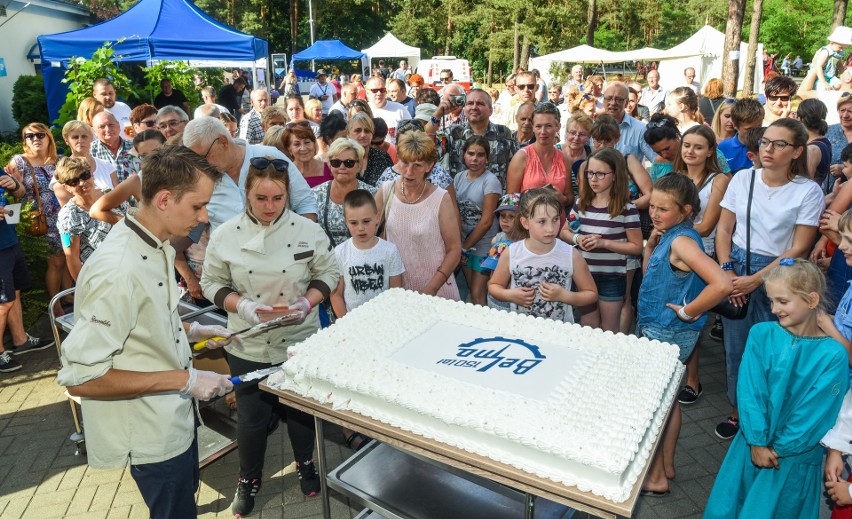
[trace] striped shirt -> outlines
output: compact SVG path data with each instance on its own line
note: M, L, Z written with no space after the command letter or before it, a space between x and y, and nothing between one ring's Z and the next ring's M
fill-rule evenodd
M600 208L591 206L585 211L580 211L576 202L569 216L569 221L579 220L580 227L576 234L585 235L600 235L602 240L609 240L627 242L627 229L640 229L639 213L633 204L628 203L624 210L615 218L611 217L606 207ZM590 251L580 250L589 267L590 272L594 274L625 275L627 255L616 253L604 248L597 248Z

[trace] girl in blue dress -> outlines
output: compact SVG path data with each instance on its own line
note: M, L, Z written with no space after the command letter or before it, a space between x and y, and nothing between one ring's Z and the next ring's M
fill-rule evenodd
M834 424L848 385L848 355L841 344L824 333L819 324L825 289L825 277L813 263L801 259L783 258L764 275L766 293L777 322L760 322L751 327L740 368L737 392L741 425L722 464L705 509L704 518L758 518L791 519L818 517L822 486L821 462L825 450L819 441Z

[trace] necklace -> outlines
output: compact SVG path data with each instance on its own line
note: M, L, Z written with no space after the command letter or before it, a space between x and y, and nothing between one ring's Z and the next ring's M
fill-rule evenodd
M401 188L403 197L403 201L408 204L416 204L420 201L424 194L426 186L426 182L424 180L423 186L419 195L416 200L412 202L408 201L408 197L405 191L405 185L404 180L401 184Z

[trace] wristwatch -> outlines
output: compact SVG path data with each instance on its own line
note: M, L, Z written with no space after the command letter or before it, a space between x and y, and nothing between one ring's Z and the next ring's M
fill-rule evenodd
M723 271L733 271L734 267L732 262L725 262L721 264L721 267Z
M437 118L433 116L431 116L430 119L431 123L436 125L440 123L440 119Z

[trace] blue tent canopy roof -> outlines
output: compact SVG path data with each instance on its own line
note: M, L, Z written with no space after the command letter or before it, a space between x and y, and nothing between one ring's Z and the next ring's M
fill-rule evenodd
M366 58L366 54L350 48L338 40L321 40L315 42L312 46L292 56L291 61L291 68L293 62L298 61L323 60L337 60L360 59Z

